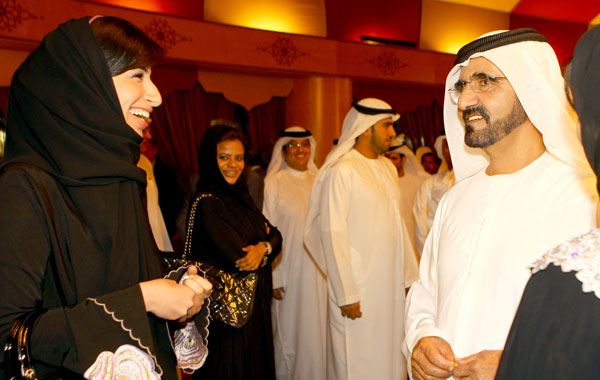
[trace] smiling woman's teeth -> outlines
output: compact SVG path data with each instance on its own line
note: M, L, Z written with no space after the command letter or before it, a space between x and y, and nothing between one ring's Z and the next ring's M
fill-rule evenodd
M133 108L134 109L129 109L129 113L143 120L148 123L152 123L152 119L150 117L150 113L147 111L141 109Z

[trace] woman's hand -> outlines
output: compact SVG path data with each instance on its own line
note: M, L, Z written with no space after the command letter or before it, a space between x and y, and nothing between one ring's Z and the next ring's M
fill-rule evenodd
M198 275L198 268L194 265L189 265L186 272L182 277L180 281L180 284L187 286L193 290L196 294L202 301L210 296L212 292L212 284L202 276Z
M246 252L246 256L236 261L236 267L241 271L252 271L257 269L261 263L263 257L267 249L263 243L259 243L255 245L250 245L241 249Z
M150 312L161 318L168 320L175 320L183 322L191 318L200 311L205 298L209 296L212 289L212 284L197 274L197 269L191 266L183 277L188 276L181 285L172 280L164 279L157 279L140 283L140 287L143 297L147 312Z

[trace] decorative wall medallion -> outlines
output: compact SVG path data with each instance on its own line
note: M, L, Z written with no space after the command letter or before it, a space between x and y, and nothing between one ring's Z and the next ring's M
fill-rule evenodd
M387 50L383 50L376 58L366 59L366 62L370 63L376 66L384 75L389 76L393 76L402 68L410 66L409 64L403 62L396 56L395 52Z
M17 0L0 0L0 30L5 31L11 32L13 28L15 28L24 21L33 19L37 19L39 17L28 11L23 9L18 3L17 5ZM44 19L41 16L40 19Z
M298 58L306 56L310 56L310 54L299 50L294 43L289 37L278 37L270 46L264 47L257 47L258 51L263 51L268 53L276 60L279 65L284 66L291 66Z
M185 41L191 42L193 40L191 38L185 37L176 32L174 28L165 20L153 19L149 24L145 26L144 31L147 34L164 49L167 50L179 43Z

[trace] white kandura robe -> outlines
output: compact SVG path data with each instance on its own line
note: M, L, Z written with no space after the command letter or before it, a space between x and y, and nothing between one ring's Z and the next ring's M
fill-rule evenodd
M488 176L483 169L478 173L459 182L447 192L438 209L432 230L426 242L420 265L420 279L413 285L409 294L406 318L406 354L409 359L416 342L424 336L439 336L448 341L457 357L463 357L485 350L502 350L525 285L531 275L527 267L545 252L563 241L587 231L595 225L595 179L589 176L584 180L576 174L574 169L545 152L541 157L526 167L512 174Z
M144 155L140 153L140 159L136 165L145 171L147 180L146 193L147 210L149 222L154 239L159 250L166 252L173 252L173 248L170 239L159 204L159 195L157 186L154 175L152 162Z
M321 238L328 274L329 306L329 326L327 368L327 380L406 379L406 364L401 352L404 325L403 316L405 297L404 290L417 278L417 264L399 211L400 195L395 167L387 158L380 156L376 159L368 159L352 148L334 163L323 178L323 185L320 196L320 224ZM360 302L362 317L354 320L341 316L340 306Z
M326 358L327 290L326 279L304 247L303 233L308 207L308 201L315 174L309 170L299 171L286 167L265 180L265 189L263 205L263 213L272 224L277 226L283 237L283 251L273 265L273 289L284 287L283 300L272 299L271 303L275 356L276 375L278 380L290 379L299 380L303 379L310 380L326 379Z
M420 187L414 199L414 203L412 207L412 211L415 222L414 235L418 252L422 253L425 241L432 226L437 207L444 194L454 185L455 179L453 170L452 171L440 172L426 179Z
M419 259L420 255L417 249L415 237L415 218L412 211L416 195L421 185L426 179L425 177L405 171L403 177L398 177L401 193L401 197L400 208L403 220L405 224L412 244L414 249L415 257Z

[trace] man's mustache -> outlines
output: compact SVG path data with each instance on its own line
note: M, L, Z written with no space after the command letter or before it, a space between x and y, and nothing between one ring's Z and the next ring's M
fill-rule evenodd
M462 115L464 123L467 124L468 122L468 118L472 115L474 114L482 116L485 121L489 124L490 120L490 118L489 114L485 108L481 105L476 105L478 106L474 106L470 107L463 111L463 115Z

